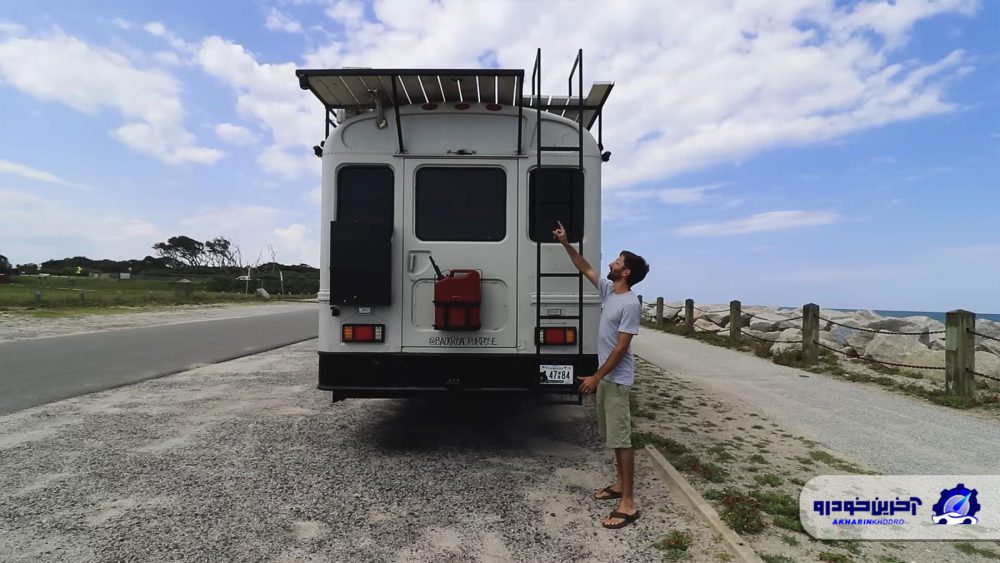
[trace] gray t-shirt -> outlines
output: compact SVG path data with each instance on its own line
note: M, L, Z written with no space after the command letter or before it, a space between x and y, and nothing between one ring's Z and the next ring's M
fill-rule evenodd
M597 287L602 300L602 313L600 319L598 335L598 355L599 365L603 365L616 346L619 332L638 334L640 323L640 304L636 295L631 291L621 294L615 294L613 283L606 278L600 280ZM625 385L632 385L634 381L634 364L632 351L630 346L625 355L617 365L605 376L606 380Z

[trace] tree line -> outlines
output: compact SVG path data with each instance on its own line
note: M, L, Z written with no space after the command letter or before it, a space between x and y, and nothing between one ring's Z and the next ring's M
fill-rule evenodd
M31 263L13 265L6 256L0 255L0 273L32 274L45 273L57 275L85 275L91 273L124 273L211 274L221 272L235 272L249 268L259 271L270 272L281 270L287 272L319 272L309 264L287 265L278 262L275 250L269 245L267 249L269 261L263 263L264 252L252 263L245 263L241 249L226 238L221 236L205 241L200 241L184 235L176 235L152 246L156 256L148 255L142 259L116 260L101 259L96 260L81 256L48 260L39 264Z

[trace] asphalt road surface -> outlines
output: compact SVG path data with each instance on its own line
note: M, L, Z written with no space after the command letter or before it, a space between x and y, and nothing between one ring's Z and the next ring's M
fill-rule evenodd
M176 324L0 343L0 415L96 391L104 390L183 371L199 366L233 359L318 337L317 311L311 308L302 311Z

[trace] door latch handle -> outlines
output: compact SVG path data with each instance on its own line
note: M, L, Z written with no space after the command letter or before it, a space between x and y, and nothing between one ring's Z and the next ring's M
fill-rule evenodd
M412 252L409 253L408 264L408 272L412 273L414 270L416 259L416 253Z

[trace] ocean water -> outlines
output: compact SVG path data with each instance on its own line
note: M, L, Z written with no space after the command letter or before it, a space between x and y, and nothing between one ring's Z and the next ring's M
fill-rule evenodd
M941 322L945 322L945 312L909 311L877 310L872 311L885 317L897 317L920 316L925 316L937 320ZM982 314L976 313L976 319L983 319L1000 322L1000 314ZM834 309L845 312L852 312L857 309Z

